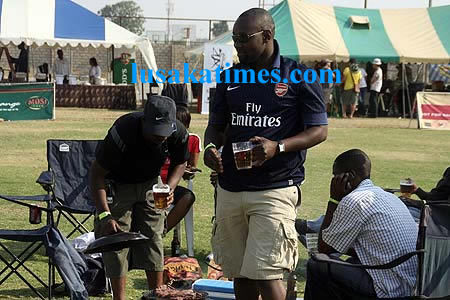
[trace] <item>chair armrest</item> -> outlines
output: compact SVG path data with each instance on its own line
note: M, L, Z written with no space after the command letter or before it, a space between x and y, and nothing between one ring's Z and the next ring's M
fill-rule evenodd
M0 199L4 199L5 200L22 206L31 207L36 207L36 205L28 203L19 200L25 200L42 201L46 201L50 200L48 195L30 196L10 196L0 195ZM40 207L40 209L47 212L51 212L54 211L54 208L50 208Z
M390 262L380 265L372 265L354 264L330 258L327 254L322 253L318 253L312 254L312 259L318 262L322 262L342 265L345 266L366 269L389 269L397 266L401 264L409 259L414 256L426 252L422 248L421 250L417 250L413 252L408 253L395 259Z
M399 193L400 191L400 189L398 188L384 188L383 187L384 191L394 194L395 193Z
M36 183L40 184L45 191L50 192L51 190L51 186L52 186L54 181L53 178L53 174L49 171L43 171L38 178L37 177Z

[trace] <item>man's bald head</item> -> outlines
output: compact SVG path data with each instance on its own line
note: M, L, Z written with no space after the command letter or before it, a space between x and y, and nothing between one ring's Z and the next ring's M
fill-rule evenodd
M237 21L242 21L243 19L250 18L251 22L256 24L259 28L259 30L270 30L273 34L275 30L275 25L273 19L271 15L267 10L260 8L253 8L244 12L239 16Z
M370 178L371 167L371 163L369 158L366 153L361 150L357 149L351 149L339 155L335 160L333 167L333 174L335 175L343 173L352 173L358 177L362 180Z

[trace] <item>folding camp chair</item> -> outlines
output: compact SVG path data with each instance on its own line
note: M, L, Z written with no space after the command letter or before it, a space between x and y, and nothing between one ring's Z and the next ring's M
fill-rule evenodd
M38 229L20 230L0 229L0 247L5 253L4 257L0 252L0 259L5 265L0 272L0 287L13 273L18 277L41 299L45 299L42 293L37 290L30 280L20 273L21 270L25 271L30 275L43 287L48 290L48 299L52 298L52 291L51 287L54 281L54 268L50 256L48 259L48 278L47 283L42 279L30 268L25 263L44 245L44 241L49 231L51 226L53 226L52 209L43 208L39 208L35 205L23 202L18 200L28 197L16 197L0 196L0 198L20 205L25 206L30 208L30 213L41 210L49 213L47 218L48 224ZM28 245L22 250L18 254L14 253L14 249L3 244L3 240L28 243ZM45 201L49 199L44 197L38 196L34 197L29 197L25 200Z
M372 266L353 264L347 262L331 259L328 255L320 253L312 255L312 259L329 264L339 264L351 267L367 269L385 269L392 268L404 262L414 256L418 254L418 265L416 285L413 296L401 299L450 299L450 220L448 217L450 214L450 203L447 201L433 201L424 205L421 212L421 217L419 227L419 232L416 251L404 255L384 265ZM346 294L346 299L374 299L372 298L357 294L352 291L345 290L338 284L330 281L326 283L331 285L333 289Z
M74 228L65 236L69 238L78 231L81 234L91 231L85 225L86 223L95 212L95 203L91 198L89 186L89 171L92 164L95 159L95 153L97 146L102 140L47 140L47 151L48 171L42 172L37 181L48 193L50 197L50 206L58 210L58 215L55 223L58 228L62 215ZM75 216L79 214L84 215L80 220Z
M28 200L51 201L46 194L44 197L38 196L25 197L21 196L4 196L0 195L0 198L30 208L30 223L37 224L41 222L41 211L47 212L47 224L39 229L17 230L6 229L0 230L0 246L4 251L11 259L10 261L0 253L0 260L6 265L0 272L0 285L4 283L10 276L14 274L18 277L41 299L45 299L42 293L38 291L31 281L26 278L19 272L23 269L48 291L48 299L52 299L52 288L54 288L55 276L55 268L59 273L72 299L81 300L87 299L88 295L83 278L87 268L86 264L78 253L69 242L54 225L52 208L43 208L19 200ZM48 283L43 280L25 264L44 244L45 248L45 254L48 258ZM30 243L27 247L18 254L14 254L14 247L8 247L1 243L1 240L5 240Z

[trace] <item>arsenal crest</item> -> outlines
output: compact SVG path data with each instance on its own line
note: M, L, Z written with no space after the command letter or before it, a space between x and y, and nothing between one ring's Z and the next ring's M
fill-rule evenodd
M275 86L275 93L278 97L282 97L283 96L287 93L288 89L288 84L282 83L277 83Z

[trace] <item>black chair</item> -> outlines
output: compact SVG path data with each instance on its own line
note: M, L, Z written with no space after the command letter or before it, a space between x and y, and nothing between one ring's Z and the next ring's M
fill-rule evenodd
M407 254L398 258L393 261L383 265L373 266L357 264L352 264L347 262L331 259L328 255L320 253L312 255L312 259L329 264L339 264L351 267L367 269L388 269L399 265L414 256L418 254L418 261L417 280L413 296L402 299L450 299L450 293L450 205L449 201L433 201L424 205L421 212L421 217L419 225L419 232L416 251ZM363 295L359 295L351 291L345 290L338 284L331 281L327 283L340 294L345 293L348 299L375 299Z
M45 299L44 295L40 292L37 289L26 277L32 276L40 285L48 291L48 299L52 299L52 286L54 282L54 269L51 258L48 256L48 279L45 281L38 276L32 269L25 264L45 243L46 237L51 227L53 226L52 209L44 208L18 200L28 197L13 197L0 195L0 199L24 206L29 207L30 211L30 221L33 214L37 214L33 218L40 215L42 211L49 213L47 217L47 225L37 229L0 229L0 246L5 253L4 257L0 252L0 259L5 265L0 272L0 286L13 274L20 278L40 299ZM2 241L4 240L27 243L28 245L17 254L12 247L7 247ZM24 200L45 201L49 199L44 196L38 196L29 198ZM21 273L22 270L27 272L27 275ZM37 218L35 223L37 223Z
M84 277L87 270L86 264L78 253L69 242L55 226L53 219L53 208L43 208L20 200L34 200L50 202L49 196L32 196L28 197L20 196L6 196L0 195L0 199L6 200L22 206L30 207L30 224L37 224L41 222L41 211L47 212L47 224L37 229L0 229L0 247L4 250L4 254L0 252L0 260L6 265L0 272L0 286L13 274L20 278L40 299L46 299L44 295L33 285L30 279L34 278L47 292L48 299L52 299L55 280L55 270L57 270L64 283L70 295L71 299L78 300L84 300L88 299L88 293L85 287ZM44 280L26 264L43 245L45 248L45 254L48 258L48 281ZM2 243L1 240L6 240L21 243L28 243L28 245L22 250L18 254L14 253L16 247L9 247ZM27 274L22 275L26 270Z
M47 152L48 170L41 173L37 181L48 193L50 200L50 207L59 210L55 224L57 228L63 216L74 228L65 236L69 238L77 232L81 234L91 231L86 226L87 221L95 214L95 203L91 198L89 184L89 171L92 164L95 159L95 152L97 147L101 140L58 140L52 139L47 141Z

